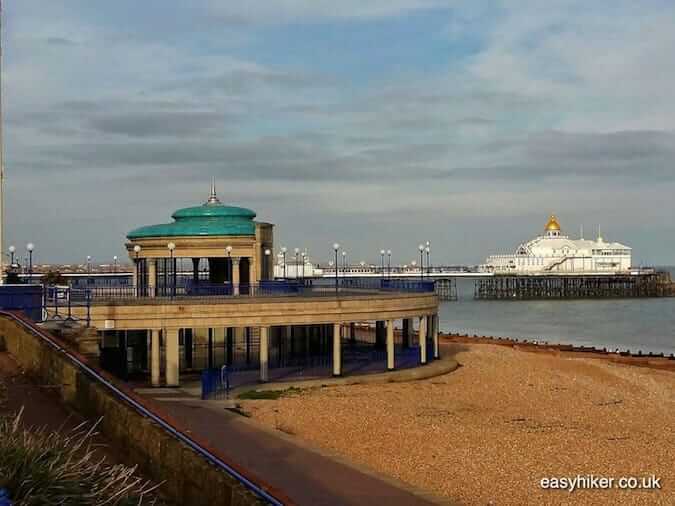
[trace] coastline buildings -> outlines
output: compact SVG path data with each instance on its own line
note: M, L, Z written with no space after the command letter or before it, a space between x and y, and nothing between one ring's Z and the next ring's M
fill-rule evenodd
M596 240L572 239L563 234L559 221L555 216L551 215L544 229L544 234L520 245L513 254L488 256L481 270L501 274L561 274L568 273L583 274L606 273L625 273L631 270L631 248L616 242L607 242L599 235Z

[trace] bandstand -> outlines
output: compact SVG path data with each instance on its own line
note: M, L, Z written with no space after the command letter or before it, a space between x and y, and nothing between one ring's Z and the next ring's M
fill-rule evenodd
M273 279L274 240L272 224L255 221L255 211L220 203L213 184L207 203L174 211L171 223L140 227L128 233L126 247L135 267L133 287L93 288L78 296L87 302L87 307L74 307L71 311L95 327L100 338L100 360L103 367L123 378L147 381L153 386L178 386L182 376L224 366L263 382L275 379L283 371L307 369L337 376L352 372L418 366L439 357L438 334L438 299L431 281L404 281L393 284L375 280L359 285L348 279L314 281Z

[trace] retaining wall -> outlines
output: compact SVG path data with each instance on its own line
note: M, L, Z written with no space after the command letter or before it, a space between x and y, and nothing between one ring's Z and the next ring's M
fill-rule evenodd
M147 477L157 482L163 482L161 489L168 499L180 505L212 505L245 506L266 503L263 499L252 492L233 476L210 462L166 429L118 396L113 389L78 365L71 357L86 363L86 359L69 350L65 351L52 346L41 337L39 330L21 316L0 313L0 349L4 347L17 361L22 368L41 382L53 386L63 401L90 420L101 419L99 430L108 439L122 459L139 467ZM156 407L117 382L114 386L177 430L181 429ZM257 479L232 463L226 464L268 492L272 492ZM65 344L52 336L48 336L53 343L65 349ZM191 438L195 442L212 453L208 446ZM96 369L109 382L115 381ZM275 497L280 497L279 491L273 491Z

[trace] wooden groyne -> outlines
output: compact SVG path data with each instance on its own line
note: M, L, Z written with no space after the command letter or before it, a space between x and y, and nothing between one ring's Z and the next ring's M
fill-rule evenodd
M627 349L622 350L618 349L611 350L589 346L580 346L568 344L554 344L543 341L494 336L469 335L456 333L440 333L438 337L447 342L466 344L488 344L509 347L523 351L539 353L551 353L564 356L601 359L620 364L666 370L675 372L675 354L667 355L663 353L644 353L640 350L634 351Z
M622 298L675 296L675 286L668 272L651 272L649 273L630 274L564 275L497 275L475 280L474 297L481 300L526 300L559 299Z

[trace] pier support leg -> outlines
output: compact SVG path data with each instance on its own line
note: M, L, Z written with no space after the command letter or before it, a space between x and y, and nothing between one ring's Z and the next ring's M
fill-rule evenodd
M265 382L269 381L269 373L268 369L269 365L269 327L260 327L260 381Z
M341 376L341 323L334 323L333 328L333 376Z
M395 359L394 336L394 320L387 320L386 323L387 330L386 331L386 337L387 359L387 370L389 371L394 370L395 366Z
M427 362L427 316L421 316L419 319L419 337L420 359L420 364L425 365Z
M151 384L154 388L160 386L160 329L150 329L151 337Z
M178 328L169 329L165 329L165 356L166 362L165 366L166 382L166 386L176 387L180 385L179 372L179 343Z

